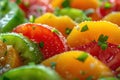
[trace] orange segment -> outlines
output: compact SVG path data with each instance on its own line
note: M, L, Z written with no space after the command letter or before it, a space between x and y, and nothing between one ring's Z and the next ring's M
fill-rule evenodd
M91 8L95 9L99 7L99 0L67 0L70 1L70 5L72 8L76 8L85 10ZM64 0L52 0L51 4L52 4L53 7L62 7L62 2L63 4Z
M77 8L85 10L91 8L95 9L99 7L99 0L71 0L71 7L76 8Z
M72 29L76 24L70 17L66 16L62 16L58 17L51 13L47 13L41 16L35 20L35 23L39 23L46 24L57 29L66 37L69 35L66 33L66 29L68 29L72 30Z
M64 78L66 79L64 80L76 80L74 79L81 80L87 80L88 77L92 77L92 80L97 80L99 77L104 76L104 77L113 76L113 75L110 69L107 67L102 63L96 59L92 57L92 56L85 52L79 51L71 51L67 52L57 55L46 60L41 63L46 66L52 67L51 64L52 63L56 63L55 68L56 71ZM88 56L84 62L77 59L79 57L83 55L83 54L87 54Z
M103 20L109 21L116 24L120 26L120 12L113 12L109 14L104 17Z
M105 37L105 35L108 36L108 42L115 44L120 44L120 34L119 36L120 32L120 29L117 25L110 22L104 21L86 21L81 23L76 27L74 27L72 31L68 37L67 36L67 41L70 46L73 47L86 44L90 42L95 40L96 41L97 41L100 35L103 34ZM81 32L81 29L86 25L88 26L88 30L83 32Z

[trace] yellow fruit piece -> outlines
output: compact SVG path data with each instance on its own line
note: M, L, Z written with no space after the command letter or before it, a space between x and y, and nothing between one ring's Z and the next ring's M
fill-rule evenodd
M120 12L113 12L109 14L104 17L103 20L109 21L116 24L120 26Z
M113 74L111 70L98 60L93 57L87 53L86 52L78 51L68 51L70 52L65 52L58 55L52 57L42 62L43 65L48 66L55 69L58 73L59 74L64 78L66 79L64 80L76 80L74 79L81 80L87 80L88 77L90 77L93 79L91 80L96 80L100 77L102 76L107 77L113 76ZM54 62L54 66L53 64Z
M91 8L95 9L99 7L99 0L68 0L70 3L70 7L75 8L81 9L84 10ZM51 4L52 4L53 7L58 7L62 8L62 3L66 0L52 0Z
M94 41L98 41L98 39L102 33L104 36L108 36L108 38L107 42L109 42L115 44L120 44L120 29L117 25L110 22L104 21L86 21L81 23L77 26L75 27L74 27L72 31L67 38L67 41L70 46L71 47L75 47L80 45L84 45L90 42L96 40ZM81 33L81 29L83 29L83 26L84 28L87 24L88 29L86 31L82 32Z
M48 25L57 29L66 37L68 36L69 32L70 29L71 31L76 24L70 17L66 16L60 16L58 17L51 13L47 13L43 15L36 19L35 18L35 23L47 24ZM68 29L68 33L67 31Z

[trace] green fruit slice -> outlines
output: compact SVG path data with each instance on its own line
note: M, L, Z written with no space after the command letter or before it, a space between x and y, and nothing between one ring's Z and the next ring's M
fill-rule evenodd
M14 48L19 54L22 59L22 60L24 64L28 64L30 62L40 63L41 60L42 62L42 55L37 45L31 41L27 38L22 35L15 33L4 33L0 34L0 40L1 40L8 45L12 45Z
M45 67L41 65L36 65L38 66L34 65L31 65L27 66L23 66L9 71L3 74L1 78L0 76L0 80L62 80L58 74L56 72L49 68Z

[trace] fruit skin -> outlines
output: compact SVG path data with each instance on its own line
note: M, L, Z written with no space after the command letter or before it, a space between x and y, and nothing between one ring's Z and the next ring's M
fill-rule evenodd
M109 21L118 25L119 27L120 25L120 12L112 12L110 13L104 17L103 18L102 20Z
M52 56L68 50L68 45L67 47L66 41L63 35L58 31L56 29L46 25L41 24L29 23L25 23L27 24L22 24L15 28L13 31L14 32L20 33L27 37L38 44L39 45L39 49L41 50L44 57L44 59L46 59Z
M66 37L69 35L66 33L66 29L69 28L71 31L76 24L70 17L66 16L60 16L58 17L51 13L47 13L35 19L35 23L39 23L48 25L57 29Z
M107 42L109 42L113 44L120 44L120 34L119 36L120 32L120 29L117 25L107 21L86 21L79 24L79 25L73 28L73 29L67 38L67 42L69 46L70 44L70 47L76 47L74 46L84 45L95 40L97 42L100 35L103 34L104 36L108 36L108 38ZM88 26L88 30L83 32L81 32L82 26L83 28L86 24Z
M22 35L15 33L4 33L0 34L0 40L2 40L5 44L10 45L12 45L15 50L19 55L21 59L23 64L28 64L30 62L40 63L43 59L42 53L40 51L36 43L33 42L27 38ZM9 56L17 55L18 54L13 53L13 55L9 55L10 53L10 52L7 54L9 58Z
M68 0L70 3L70 7L75 8L81 9L84 10L91 8L95 9L99 7L99 1L97 0L88 0L90 1L86 0L88 1L84 0ZM52 0L51 3L53 7L61 7L62 8L63 7L62 4L65 0ZM86 5L87 5L87 6L86 7Z
M25 65L27 66L18 67L20 68L13 69L5 73L1 76L0 75L0 80L34 80L32 79L39 80L62 80L62 78L53 70L49 68L42 65Z
M112 43L107 43L108 47L104 50L97 44L99 43L94 41L92 42L91 42L87 44L80 46L78 46L71 49L76 50L80 50L85 51L89 53L93 56L100 60L101 61L108 66L108 67L116 72L117 72L116 69L119 68L120 64L120 57L119 59L120 54L120 50L119 45L111 44Z
M53 63L56 63L56 66L54 68L58 73L59 74L64 78L66 79L64 80L72 80L76 79L81 80L87 80L85 79L91 76L95 78L91 80L96 80L101 76L108 77L113 76L113 74L109 68L107 67L102 63L90 55L88 53L88 56L86 60L83 62L76 59L83 54L86 54L86 52L78 51L67 51L69 52L62 53L52 57L42 62L43 65L47 66L52 67L51 64L51 63L55 62Z

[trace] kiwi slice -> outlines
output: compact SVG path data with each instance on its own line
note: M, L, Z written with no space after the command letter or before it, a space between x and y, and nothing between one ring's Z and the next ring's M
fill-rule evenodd
M23 34L11 33L1 33L0 36L0 40L1 40L8 45L12 45L17 52L18 52L20 56L22 61L23 61L23 64L28 64L29 62L40 63L41 62L43 58L42 59L42 54L39 49L37 45L38 44L36 44L27 38L22 35Z
M53 70L49 68L42 65L25 65L27 66L18 67L20 68L13 69L3 74L0 78L0 80L62 80L60 76Z

